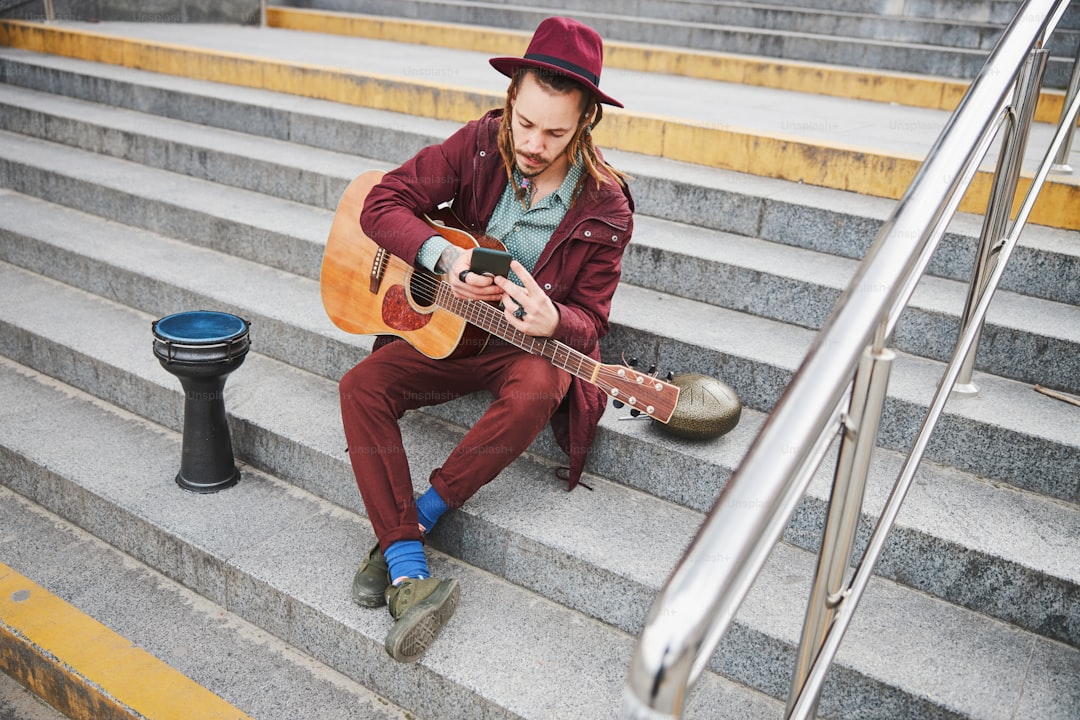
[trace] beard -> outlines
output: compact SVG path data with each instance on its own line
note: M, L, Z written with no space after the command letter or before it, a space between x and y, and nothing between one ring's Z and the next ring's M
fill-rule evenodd
M541 175L553 165L554 160L540 155L536 155L515 151L515 164L523 177L531 179Z

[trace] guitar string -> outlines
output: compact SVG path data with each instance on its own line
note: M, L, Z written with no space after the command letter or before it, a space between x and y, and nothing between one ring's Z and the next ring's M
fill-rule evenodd
M592 371L597 362L560 342L547 338L539 338L526 334L511 325L496 306L480 301L455 297L448 283L426 272L413 272L413 285L431 296L435 304L529 352L543 356L564 369L586 379L592 377ZM577 368L571 368L571 360L577 360Z
M416 288L431 298L434 304L499 337L524 350L540 355L570 373L594 384L610 396L625 401L629 399L617 385L603 378L604 365L558 341L528 335L511 325L496 306L481 301L459 298L454 295L449 283L428 271L413 268L409 285ZM637 376L657 382L654 378L632 371ZM570 368L570 359L577 359L577 368ZM648 394L653 389L639 383L640 387ZM549 344L555 345L552 353L545 352ZM457 312L447 304L464 309ZM637 408L649 414L645 409L636 404ZM512 338L505 337L505 333L512 333ZM535 349L538 343L541 347L539 352ZM581 368L587 365L590 369L586 371ZM594 370L597 377L593 381Z
M413 271L413 285L421 287L417 280L422 281L422 289L429 292L437 305L468 321L472 320L482 329L490 329L480 322L495 323L501 329L513 333L513 339L504 338L522 349L531 350L524 345L527 338L534 347L538 342L545 347L550 342L555 344L557 353L561 348L565 357L557 363L554 354L541 354L567 371L594 384L609 395L627 401L628 397L619 395L622 391L614 383L604 380L598 373L596 381L592 380L592 372L585 373L580 369L583 362L603 370L602 364L557 341L536 338L528 335L513 327L496 307L484 302L456 297L447 282L425 271ZM568 360L572 353L578 355L578 368L576 372L568 364ZM448 304L469 309L456 312ZM641 389L647 393L652 389L641 384ZM635 372L642 380L647 376Z

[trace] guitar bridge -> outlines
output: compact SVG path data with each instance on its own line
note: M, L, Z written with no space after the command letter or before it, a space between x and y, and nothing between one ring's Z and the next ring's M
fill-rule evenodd
M381 285L381 281L385 273L389 257L389 253L383 248L379 247L374 256L370 276L370 282L369 286L371 294L377 294Z

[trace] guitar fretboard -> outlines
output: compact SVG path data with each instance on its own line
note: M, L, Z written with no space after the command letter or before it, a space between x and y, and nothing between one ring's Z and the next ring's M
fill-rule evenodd
M512 326L497 307L485 302L460 298L454 295L448 283L438 278L435 295L436 304L473 325L529 353L543 357L556 366L588 382L595 383L599 366L598 362L560 342L549 338L541 338L529 335Z

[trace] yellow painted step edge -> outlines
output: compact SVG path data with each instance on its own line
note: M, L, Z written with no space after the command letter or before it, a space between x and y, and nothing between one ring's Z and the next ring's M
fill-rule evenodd
M0 41L2 45L184 77L293 94L383 110L464 123L503 103L502 95L443 84L257 57L13 20L0 20ZM806 140L790 136L611 109L596 134L598 143L603 147L897 200L903 195L922 163L920 157L882 153L872 149ZM1032 223L1080 231L1080 188L1074 178L1047 182L1029 218ZM979 172L959 208L961 212L983 213L989 194L990 174ZM1031 182L1027 177L1021 179L1022 188Z
M4 564L0 562L0 669L73 720L110 720L122 718L144 718L148 720L177 720L195 718L202 720L242 720L250 717L222 699Z
M605 67L652 73L661 73L807 93L949 111L954 111L970 85L967 81L889 71L870 71L802 61L774 60L748 56L612 41L605 41ZM268 7L267 24L272 27L425 45L511 56L524 54L531 33L474 26L305 9ZM1064 106L1064 91L1043 90L1034 116L1037 122L1058 123Z

